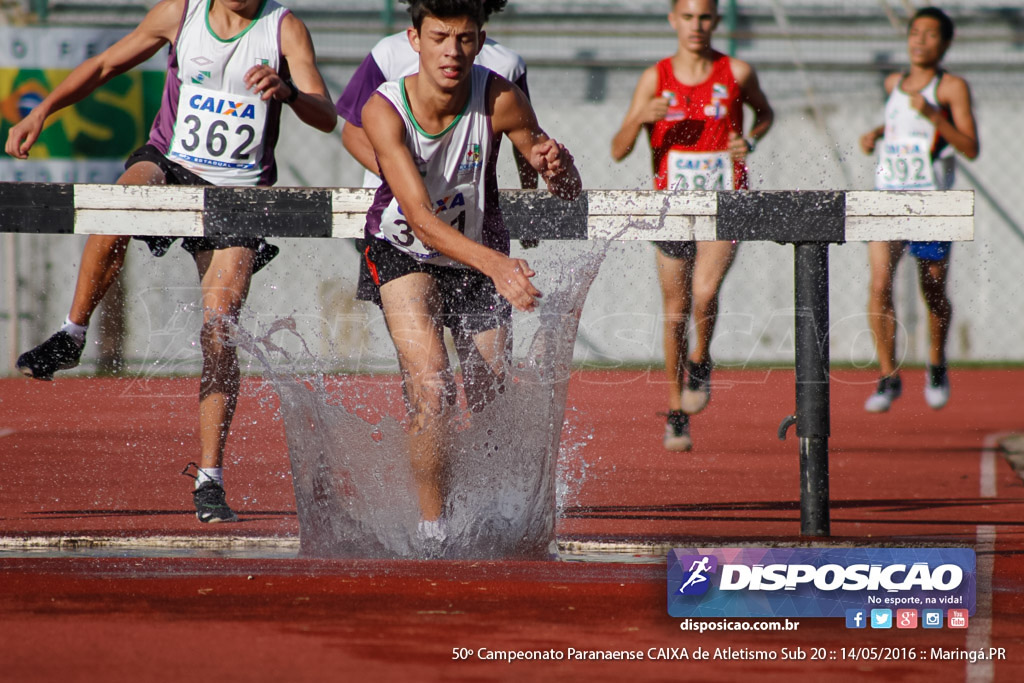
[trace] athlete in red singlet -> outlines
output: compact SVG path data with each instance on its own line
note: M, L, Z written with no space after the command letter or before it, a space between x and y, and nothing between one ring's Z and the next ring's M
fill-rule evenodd
M728 191L747 188L746 157L772 125L773 113L752 66L711 49L711 34L720 21L716 0L675 0L667 19L677 33L679 47L675 55L647 69L640 78L624 122L612 142L612 157L619 162L631 152L642 128L649 131L656 189ZM703 410L710 398L711 360L709 350L717 314L718 292L735 255L737 245L727 242L656 242L658 269L664 307L664 343L669 384L669 409L663 447L676 452L692 448L688 416ZM688 355L687 332L691 302L697 331L693 353ZM755 117L747 138L743 136L743 104L752 107Z

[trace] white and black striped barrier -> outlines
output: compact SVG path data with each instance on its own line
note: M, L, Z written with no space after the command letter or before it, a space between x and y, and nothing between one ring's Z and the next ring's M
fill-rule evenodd
M879 240L972 241L974 232L974 193L969 191L921 192L818 191L740 192L587 191L574 203L560 200L543 191L501 191L503 215L512 237L551 240L726 240L791 242L795 246L795 321L796 412L782 421L779 438L795 423L799 440L801 535L826 536L830 535L828 463L829 413L829 361L828 244ZM288 238L360 238L373 191L342 188L254 188L0 183L0 232L48 234L121 234L180 237L228 234Z

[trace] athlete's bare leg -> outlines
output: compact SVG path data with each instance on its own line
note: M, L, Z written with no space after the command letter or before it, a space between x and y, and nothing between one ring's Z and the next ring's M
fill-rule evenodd
M719 293L725 277L734 260L739 244L729 241L698 242L692 285L693 313L696 332L696 337L693 350L689 357L693 363L703 363L710 360L710 349L718 314Z
M935 367L946 365L945 349L952 317L952 307L946 291L946 284L949 261L924 261L918 260L919 279L924 299L929 311L929 335L930 341L929 364Z
M131 238L130 236L90 235L84 248L75 289L68 317L73 323L84 326L88 325L95 310L123 268L126 250ZM121 175L116 184L133 185L161 185L166 183L164 173L155 163L143 161L134 164Z
M693 280L694 259L680 259L667 256L660 250L656 250L659 282L663 301L663 341L665 352L665 368L669 386L668 407L670 411L681 411L681 394L685 379L685 362L688 344L688 326L691 303L691 287Z
M512 336L508 327L501 326L474 334L463 332L457 333L454 337L463 377L463 385L468 405L471 411L478 412L491 402L504 391L509 357L511 352Z
M896 267L903 253L905 246L902 242L869 242L868 249L870 272L870 284L868 308L868 321L875 340L875 348L882 377L895 375L898 369L896 362L896 320L893 299L893 283Z
M437 520L441 516L448 489L447 460L449 441L446 414L454 399L451 371L439 316L440 310L440 293L433 277L424 273L410 273L382 285L380 292L385 319L396 349L410 412L410 454L423 520Z
M240 381L236 346L230 343L230 337L249 290L255 251L244 247L232 247L210 251L202 251L195 256L200 278L204 322L201 334L203 365L199 395L200 423L201 469L222 467L225 445L237 403Z

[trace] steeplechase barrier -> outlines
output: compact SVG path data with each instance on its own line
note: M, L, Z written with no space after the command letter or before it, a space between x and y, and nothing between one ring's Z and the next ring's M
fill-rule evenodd
M506 190L500 196L505 221L513 238L552 240L698 240L772 241L794 246L796 410L782 420L777 436L782 439L794 424L799 442L801 535L830 536L828 441L830 435L829 276L828 245L834 243L883 240L968 241L974 237L974 193L970 191L917 192L829 191L732 192L586 191L574 202L561 201L544 191ZM0 183L0 232L46 234L129 234L143 236L197 237L227 234L287 238L362 238L364 218L372 199L372 190L342 188L260 188Z

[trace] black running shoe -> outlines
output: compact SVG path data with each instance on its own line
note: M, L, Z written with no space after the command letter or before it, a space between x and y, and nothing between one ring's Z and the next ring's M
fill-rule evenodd
M226 503L225 491L221 485L212 480L207 480L194 490L193 495L197 518L201 523L238 522L238 517Z
M53 379L55 371L70 369L78 366L84 345L77 342L70 334L61 330L36 347L20 356L16 363L17 367L22 374L35 379L48 381Z
M889 410L893 401L899 398L902 392L902 385L900 376L896 375L890 376L882 376L878 381L876 392L869 396L865 403L864 408L867 412L874 413L881 413Z
M664 448L669 451L680 452L692 450L692 440L690 435L689 422L689 416L681 411L670 411L667 415L663 443Z

